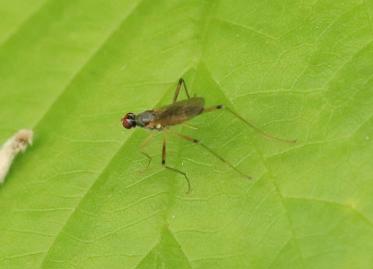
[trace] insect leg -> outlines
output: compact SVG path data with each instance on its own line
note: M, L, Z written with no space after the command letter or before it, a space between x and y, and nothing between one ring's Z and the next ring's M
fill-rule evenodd
M228 161L221 156L209 147L204 144L199 140L183 134L175 132L171 132L174 134L188 141L199 145L220 160L225 163L234 170L242 176L248 179L251 179L251 177L245 174Z
M248 121L234 111L232 109L221 104L219 105L218 105L207 108L204 109L204 112L210 112L222 109L224 109L229 112L236 117L246 124L248 126L252 128L259 133L265 137L279 141L291 144L296 143L297 140L296 139L292 140L285 139L277 137L271 134L265 132L261 129Z
M151 140L155 135L156 133L154 132L148 135L148 136L143 142L140 146L140 151L146 158L147 156L148 162L145 169L147 169L149 166L152 160L152 158L149 154L144 151L144 147L148 145Z
M196 130L199 129L195 126L189 123L184 122L183 124L182 122L182 126L184 126L190 129Z
M185 91L188 99L190 99L190 96L187 89L186 84L183 78L180 78L177 85L174 96L173 101L173 103L175 103L177 99L180 92L181 87L184 86Z
M191 189L191 185L188 177L186 173L181 171L177 169L166 165L166 136L164 136L164 138L162 148L162 166L163 166L167 169L175 172L180 174L184 176L187 182L188 186L187 192L185 193L190 193Z

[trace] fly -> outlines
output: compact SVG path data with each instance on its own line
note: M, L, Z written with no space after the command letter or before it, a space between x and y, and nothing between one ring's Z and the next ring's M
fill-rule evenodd
M232 109L221 104L209 107L205 107L205 102L203 97L190 97L185 81L181 78L178 83L174 95L172 104L162 107L144 111L144 112L138 114L128 113L121 119L123 127L127 129L138 127L140 127L151 130L164 131L170 131L171 126L180 124L192 119L193 118L204 113L211 112L224 109L240 120L248 126L252 128L262 135L268 138L287 143L295 143L297 140L290 140L279 138L265 132L251 123L235 112ZM198 139L176 132L171 132L180 138L199 145L230 167L242 176L248 179L252 178L238 169L232 164ZM166 137L164 135L162 149L162 166L169 170L176 172L184 176L188 185L187 193L189 193L191 189L190 181L186 173L176 168L166 165ZM177 101L180 91L183 87L187 97L185 100ZM143 148L150 140L154 136L154 132L142 143L141 148ZM152 159L148 154L143 151L140 152L149 159L148 167Z

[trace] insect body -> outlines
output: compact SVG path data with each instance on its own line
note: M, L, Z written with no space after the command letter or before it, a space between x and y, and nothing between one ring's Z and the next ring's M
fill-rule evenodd
M146 129L171 132L170 127L171 126L180 124L206 112L214 111L225 108L229 112L250 127L254 129L266 137L288 143L295 143L295 140L288 140L279 138L266 133L254 125L249 122L231 109L221 104L206 108L205 105L204 98L200 97L190 97L184 80L181 77L176 88L172 104L162 107L145 111L136 115L133 113L128 113L121 119L123 127L130 129L138 126ZM241 175L249 179L252 178L239 170L229 162L199 140L173 131L172 133L181 138L199 145L208 151L223 162L225 163ZM188 185L188 193L191 189L189 179L186 173L175 168L166 165L166 137L164 136L162 151L162 165L168 169L183 175L187 181ZM179 93L183 85L187 96L187 100L177 101ZM144 147L154 135L150 135L141 146ZM150 164L151 158L148 154L142 151L142 152L149 160L148 166Z
M196 116L204 112L204 98L200 97L193 97L186 100L179 101L167 106L152 110L148 110L137 115L135 115L132 113L128 113L122 120L124 128L130 128L138 126L150 129L162 130L170 126L180 124L191 119Z

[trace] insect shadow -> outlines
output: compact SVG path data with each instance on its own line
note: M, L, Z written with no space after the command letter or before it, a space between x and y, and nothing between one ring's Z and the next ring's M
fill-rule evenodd
M194 138L171 130L169 127L183 123L199 115L206 113L224 109L253 129L265 137L290 144L296 143L296 140L289 140L277 137L265 132L245 119L230 108L222 104L209 107L205 107L205 101L203 97L190 97L186 84L183 78L180 78L175 91L172 103L162 107L144 111L144 112L137 114L130 112L125 115L121 120L123 127L129 129L137 127L141 127L146 129L160 131L169 132L185 140L199 145L220 160L226 164L242 176L248 179L251 179L251 177L242 172L227 160L199 140ZM191 186L189 178L186 173L176 168L166 165L166 135L164 135L162 149L162 166L169 170L176 172L184 176L188 184L187 193L191 192ZM149 166L152 159L143 149L150 141L154 135L154 133L148 136L141 145L141 153L145 155L148 159L147 167ZM177 101L180 91L183 87L187 97L185 100Z

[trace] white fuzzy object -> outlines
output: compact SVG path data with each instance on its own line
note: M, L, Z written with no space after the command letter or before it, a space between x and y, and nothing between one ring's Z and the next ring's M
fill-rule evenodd
M0 185L5 181L6 174L7 175L10 168L14 159L18 153L26 151L27 146L32 144L33 134L33 130L25 129L20 130L6 141L0 148Z

